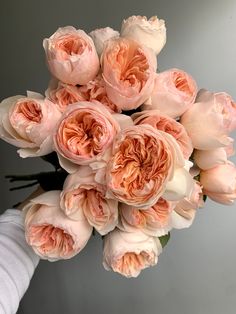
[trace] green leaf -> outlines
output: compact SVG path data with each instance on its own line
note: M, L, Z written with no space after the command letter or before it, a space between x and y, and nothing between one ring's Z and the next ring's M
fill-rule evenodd
M161 243L163 249L167 244L170 238L170 231L168 234L160 237L159 238L160 241Z

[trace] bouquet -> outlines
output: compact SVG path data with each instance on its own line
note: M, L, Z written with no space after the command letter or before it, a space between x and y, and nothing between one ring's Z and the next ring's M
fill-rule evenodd
M233 154L233 140L229 135L236 127L236 105L229 94L222 92L213 93L206 90L199 90L194 79L183 70L172 68L162 72L157 71L157 56L166 43L166 29L164 21L155 17L132 16L123 21L120 33L109 27L94 30L88 34L71 26L59 28L53 35L43 41L47 63L52 78L44 95L28 91L26 96L18 95L3 100L0 105L0 138L19 148L18 152L21 158L40 157L52 164L56 171L32 174L8 176L12 182L22 180L30 182L22 187L40 184L45 192L34 198L24 207L25 233L27 242L42 259L53 261L72 258L84 248L93 233L100 233L103 243L103 264L105 269L117 272L127 277L136 277L145 268L156 265L160 254L167 243L172 229L181 229L191 226L199 207L203 206L207 197L217 202L228 205L233 204L236 198L236 167L229 159Z

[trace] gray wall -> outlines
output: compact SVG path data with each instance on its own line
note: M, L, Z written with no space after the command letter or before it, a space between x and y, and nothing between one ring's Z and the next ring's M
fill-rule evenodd
M19 313L32 314L64 314L87 313L116 314L120 313L171 314L234 314L236 310L236 253L235 249L236 229L236 206L226 207L208 201L204 209L200 209L192 228L172 233L172 238L157 267L145 271L136 279L127 280L115 274L106 272L101 265L102 253L102 243L98 237L92 238L85 250L78 256L70 261L53 263L41 262L20 307ZM50 75L44 65L44 56L42 48L42 39L55 31L57 27L70 24L87 30L108 25L118 29L122 18L135 14L152 16L156 14L166 20L168 31L168 39L166 47L159 57L159 66L160 70L175 66L186 70L195 77L200 87L206 87L214 91L227 91L236 99L235 81L236 71L236 0L200 0L196 1L182 0L175 1L163 0L121 0L117 1L111 0L92 1L88 0L60 0L42 1L23 0L17 1L9 0L1 3L0 20L1 43L0 74L1 78L0 97L2 98L19 93L24 93L26 89L44 92ZM17 158L13 147L1 142L0 167L1 203L4 210L25 196L27 192L8 193L8 184L3 178L4 174L45 170L49 167L40 160L21 160Z

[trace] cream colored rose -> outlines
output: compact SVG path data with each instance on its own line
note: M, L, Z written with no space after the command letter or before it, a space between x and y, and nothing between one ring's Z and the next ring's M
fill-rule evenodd
M105 27L105 28L96 29L90 32L89 35L92 38L98 54L99 56L102 54L104 47L105 42L110 39L114 38L118 38L120 36L119 32L109 27Z
M121 29L121 36L123 37L132 39L152 49L158 55L164 46L166 42L166 33L165 20L159 19L155 16L151 17L149 20L144 16L132 16L127 19L123 21Z

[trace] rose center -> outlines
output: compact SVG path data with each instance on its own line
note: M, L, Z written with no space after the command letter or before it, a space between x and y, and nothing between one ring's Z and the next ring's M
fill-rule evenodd
M21 114L28 120L33 122L40 123L42 118L42 111L40 107L36 102L32 101L25 101L20 103L19 103L17 107L17 113Z
M59 40L58 39L57 46L58 48L63 51L67 54L71 56L76 55L82 55L87 45L86 41L82 38L75 36L70 36L67 38L64 37Z

